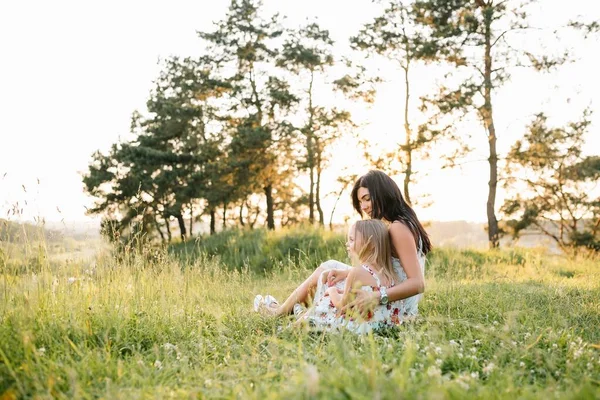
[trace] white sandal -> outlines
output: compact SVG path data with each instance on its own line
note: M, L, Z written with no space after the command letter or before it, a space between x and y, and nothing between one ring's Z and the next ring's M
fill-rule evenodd
M279 304L277 300L272 296L270 295L266 295L266 296L264 299L264 303L267 307L272 308L273 304L275 306L279 306Z
M265 303L265 301L262 295L261 296L260 294L255 296L253 305L254 309L255 312L259 312L261 305Z

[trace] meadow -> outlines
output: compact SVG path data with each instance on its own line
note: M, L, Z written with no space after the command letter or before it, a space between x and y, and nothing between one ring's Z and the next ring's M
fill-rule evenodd
M600 259L596 256L567 257L547 254L543 249L459 250L439 247L432 252L426 264L426 292L420 304L420 318L397 329L364 336L348 334L323 334L290 327L291 319L269 319L252 312L253 295L269 293L282 300L319 262L331 258L346 260L341 234L311 230L258 231L230 231L166 248L137 244L117 250L104 248L91 259L54 255L42 244L30 244L26 252L13 247L0 247L0 399L34 398L105 398L109 399L156 398L330 399L539 398L591 399L600 397Z

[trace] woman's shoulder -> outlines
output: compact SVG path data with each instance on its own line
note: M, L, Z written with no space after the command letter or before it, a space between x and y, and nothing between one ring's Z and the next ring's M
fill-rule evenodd
M407 224L406 222L399 220L394 220L389 226L389 231L392 236L397 235L401 237L408 237L412 238L413 234L410 228Z

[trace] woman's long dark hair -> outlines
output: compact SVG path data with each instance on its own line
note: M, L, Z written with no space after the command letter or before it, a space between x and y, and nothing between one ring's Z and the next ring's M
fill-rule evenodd
M418 219L415 212L404 199L400 190L395 181L382 171L372 170L358 179L353 188L351 196L354 208L358 213L362 215L358 193L359 188L365 188L369 191L372 213L371 217L375 219L384 219L390 222L400 221L406 224L413 234L418 248L418 239L422 239L422 253L427 254L431 249L431 242L427 233Z

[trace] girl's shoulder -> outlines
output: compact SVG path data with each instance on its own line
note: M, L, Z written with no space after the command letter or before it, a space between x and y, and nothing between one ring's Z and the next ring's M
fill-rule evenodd
M352 272L355 280L360 281L362 285L370 286L376 283L375 279L369 271L369 266L360 265L352 268Z

